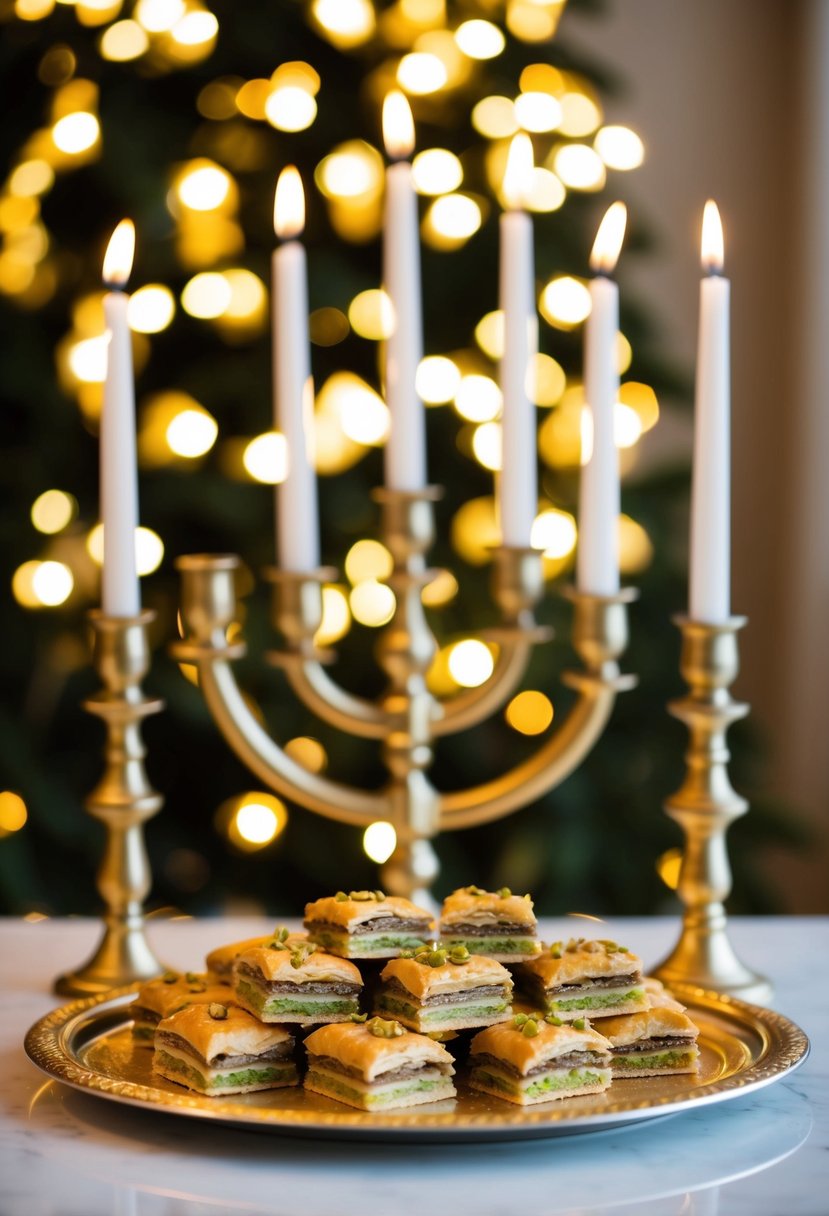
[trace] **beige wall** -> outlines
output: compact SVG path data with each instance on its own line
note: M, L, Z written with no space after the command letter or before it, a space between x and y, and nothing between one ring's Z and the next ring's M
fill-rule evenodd
M606 14L595 19L566 10L560 34L609 65L627 88L606 106L609 120L630 123L645 139L648 160L634 175L613 174L613 186L661 242L651 256L635 258L626 270L626 288L651 302L661 319L667 356L688 368L693 366L696 333L699 221L705 197L716 197L725 220L727 269L733 283L733 608L751 619L741 641L743 668L736 690L750 705L769 747L768 788L781 794L826 833L829 792L829 649L823 629L829 603L829 299L829 0L609 0ZM767 860L770 882L785 885L785 903L792 910L829 910L829 866L826 841L804 861ZM665 412L662 443L689 442L688 430ZM800 239L805 228L821 243L823 277ZM817 141L822 150L816 169L810 151ZM805 544L802 519L814 520Z

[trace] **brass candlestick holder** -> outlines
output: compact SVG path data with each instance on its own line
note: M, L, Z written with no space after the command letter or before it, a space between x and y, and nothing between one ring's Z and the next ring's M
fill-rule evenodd
M689 695L669 705L669 711L687 725L691 741L686 756L687 770L684 784L665 804L666 813L680 825L686 837L677 890L685 908L681 936L672 953L656 968L656 974L667 982L682 980L759 1003L767 1003L774 991L768 980L748 969L737 957L726 933L727 920L724 903L732 884L725 837L729 825L748 810L748 802L732 789L727 770L729 753L726 742L727 727L748 713L748 706L734 701L728 689L740 670L736 632L745 625L745 618L736 617L721 625L706 624L679 617L677 623L682 632L681 672L689 687Z
M191 555L179 559L182 581L181 613L183 640L172 647L175 658L198 666L199 685L221 733L243 762L275 792L327 817L363 827L378 819L390 822L397 832L397 846L382 871L382 885L392 893L427 902L439 865L430 840L440 831L470 827L509 814L551 790L576 768L604 730L618 692L633 686L633 677L620 675L618 661L627 644L627 605L636 593L629 590L607 597L570 592L574 612L573 645L583 666L563 679L578 695L569 713L530 758L496 779L460 792L440 793L428 779L435 739L471 727L498 710L519 685L534 645L549 639L551 632L538 626L533 611L545 592L541 553L531 549L500 547L494 554L492 592L501 614L501 626L480 636L498 647L492 675L484 684L442 701L428 689L426 676L438 647L422 609L422 588L434 577L425 560L434 535L433 505L440 491L430 486L417 494L381 490L374 494L382 509L382 537L394 560L388 583L395 594L396 611L378 638L377 660L389 679L386 691L376 703L343 690L325 670L330 654L320 651L314 641L321 621L321 590L335 572L323 569L311 573L267 572L273 587L273 621L283 640L282 648L268 658L282 668L294 692L320 719L348 732L380 741L390 780L381 791L362 791L309 771L288 756L269 735L237 683L230 663L245 652L244 642L227 643L227 628L238 619L235 580L239 559L232 556Z
M89 614L94 632L94 663L105 687L83 707L104 720L107 732L104 775L85 803L87 811L104 824L107 839L96 885L106 905L103 936L93 956L82 967L58 977L53 988L61 995L95 995L116 986L157 975L164 970L145 940L142 904L152 884L143 838L143 824L159 810L164 799L150 786L143 764L145 753L140 730L141 719L164 708L161 700L145 698L139 685L150 667L147 627L156 614L147 610L134 617L112 617L96 611Z

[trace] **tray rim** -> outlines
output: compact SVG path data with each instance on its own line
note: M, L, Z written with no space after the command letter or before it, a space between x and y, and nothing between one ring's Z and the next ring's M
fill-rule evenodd
M133 1081L108 1076L79 1062L69 1049L73 1031L80 1023L101 1021L127 1004L143 985L136 982L93 997L77 999L51 1011L29 1028L23 1046L30 1061L49 1077L73 1088L126 1105L285 1134L371 1141L399 1139L443 1140L522 1139L602 1130L668 1116L731 1099L774 1083L803 1064L811 1048L805 1032L785 1015L733 997L687 984L674 983L671 990L691 1009L725 1019L753 1032L761 1041L760 1057L725 1078L713 1080L678 1097L663 1095L650 1100L610 1099L600 1112L573 1114L561 1103L525 1108L504 1104L504 1111L472 1113L440 1112L423 1107L369 1114L343 1106L341 1110L299 1110L247 1105L229 1096L221 1100L183 1091L178 1094Z

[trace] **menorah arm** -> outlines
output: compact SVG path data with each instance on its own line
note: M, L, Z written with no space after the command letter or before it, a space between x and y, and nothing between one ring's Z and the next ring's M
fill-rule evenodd
M367 738L382 739L388 731L387 716L378 704L348 692L333 680L319 661L297 654L286 653L271 656L272 660L282 668L293 691L308 709L330 725L355 735Z
M452 734L471 727L485 720L502 706L519 684L526 670L534 643L548 639L551 632L538 628L523 630L493 630L481 639L497 641L499 648L493 671L488 680L478 687L470 689L441 703L441 712L433 724L433 735L438 736Z
M309 771L289 757L270 737L255 716L241 691L228 661L221 658L199 660L199 685L212 716L228 744L242 761L273 790L308 809L339 821L362 826L379 819L388 819L391 813L388 799L384 794L351 788Z
M524 807L556 786L572 773L599 738L607 722L614 704L617 691L629 685L625 677L609 678L579 677L580 695L563 722L534 755L496 779L468 789L441 795L439 810L441 828L449 830L470 827L495 819Z

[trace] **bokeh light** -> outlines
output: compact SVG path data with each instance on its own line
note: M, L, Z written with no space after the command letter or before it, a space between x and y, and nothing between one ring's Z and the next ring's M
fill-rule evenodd
M585 191L598 191L604 187L606 179L605 164L595 150L587 145L574 143L562 146L555 152L552 167L564 186L574 190Z
M382 580L388 578L394 568L392 555L385 545L376 540L366 539L356 542L348 551L344 564L345 574L353 586L367 580Z
M55 146L61 151L69 155L76 155L91 149L100 137L100 126L97 118L94 114L82 111L78 111L66 115L57 121L52 130L52 136Z
M594 148L606 166L614 170L630 171L643 164L645 151L643 142L636 132L627 127L619 125L612 125L600 128L594 139Z
M270 431L257 436L248 443L244 450L243 459L244 468L253 479L264 484L278 484L284 481L287 475L289 457L287 440L281 432Z
M324 747L317 739L307 736L298 736L288 741L283 749L288 756L308 771L318 773L322 773L327 766L328 758Z
M397 68L397 80L403 90L414 95L425 95L438 91L446 85L448 77L446 66L434 53L414 52L403 56Z
M22 829L26 824L28 817L27 807L23 798L16 792L9 790L3 790L0 794L0 837L12 834Z
M31 519L34 526L39 532L50 535L58 533L68 526L77 512L77 502L72 495L57 489L50 489L38 496L31 508Z
M314 639L316 644L321 647L330 646L347 634L351 625L351 614L347 595L343 589L334 585L325 585L322 590L322 611L321 622Z
M472 437L472 450L475 457L482 467L494 472L501 470L503 462L503 440L501 422L491 421L476 427Z
M377 341L388 337L392 334L394 326L394 314L391 299L383 289L368 289L361 292L352 300L348 310L348 319L353 330L362 337Z
M370 859L378 864L383 864L391 857L396 847L397 835L393 825L385 821L376 821L368 826L363 833L363 850Z
M503 397L500 387L491 377L475 373L462 376L454 400L454 407L458 414L468 421L479 423L489 422L497 418L501 411L503 403Z
M461 373L456 363L446 356L428 356L420 361L416 374L416 392L423 402L428 405L437 405L447 403L455 396L461 382Z
M311 126L317 114L317 104L315 98L305 89L296 85L285 85L274 90L265 102L265 115L269 123L275 128L292 133L304 130Z
M554 715L553 705L545 694L536 690L525 690L514 697L509 703L505 712L505 718L508 724L519 733L530 736L541 734L551 725Z
M175 415L168 424L165 435L168 446L173 453L184 458L193 459L203 456L213 447L218 434L218 424L209 412L202 408L188 407Z
M389 622L394 614L396 606L396 598L390 587L371 578L357 584L349 594L349 603L352 616L361 624L371 627L379 627Z
M480 19L471 19L463 22L455 31L454 38L461 51L469 57L478 60L485 60L495 58L504 50L506 43L504 35L500 28L491 22Z
M585 282L572 276L556 276L544 287L539 300L539 309L545 320L555 327L566 330L574 328L585 320L591 311L592 303L589 288Z
M195 162L195 167L191 167L179 178L176 189L179 199L183 205L193 211L206 212L219 208L227 199L230 191L231 181L229 174L218 165L211 162Z
M175 313L175 300L171 291L166 286L159 284L148 284L138 289L130 296L128 304L128 319L130 327L133 331L148 334L160 332L169 326Z
M533 523L531 531L531 547L543 551L545 557L564 558L574 551L577 538L577 527L575 519L570 513L556 508L550 508L539 513Z
M284 803L274 795L261 791L251 791L228 801L219 811L219 821L227 822L226 831L231 842L239 849L250 852L264 848L271 843L281 834L288 822L288 813Z
M494 671L494 660L492 652L485 643L477 639L468 638L461 641L452 646L448 659L449 670L456 683L462 687L475 688L486 682Z
M412 175L416 190L423 195L436 196L456 190L463 180L463 169L459 158L449 150L441 148L431 148L418 153L414 158L412 165Z
M560 123L562 116L561 106L556 98L545 92L527 92L519 95L514 101L514 112L516 120L521 128L532 133L544 133L554 130Z

